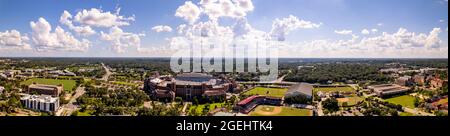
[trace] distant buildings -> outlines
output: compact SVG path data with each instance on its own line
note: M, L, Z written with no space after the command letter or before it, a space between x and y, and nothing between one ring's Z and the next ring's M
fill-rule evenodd
M28 86L28 91L30 94L34 94L34 93L42 95L50 95L56 97L58 97L63 90L63 85L55 86L57 85L52 85L34 84L34 83Z
M196 98L200 100L201 98L216 99L225 99L226 95L226 92L232 92L237 86L236 82L223 76L217 78L210 75L199 73L185 73L178 75L174 78L166 76L160 76L158 75L152 78L146 79L144 85L144 90L150 94L152 98L157 99L163 99L174 100L175 97L180 97L186 100L192 100Z
M431 78L430 82L430 86L433 88L440 88L444 86L444 85L448 85L448 80L443 80L437 77L432 77L434 78Z
M402 86L409 86L413 84L414 83L411 76L402 76L404 77L400 77L395 80L395 84Z
M384 85L380 85L368 86L369 89L375 93L380 97L385 97L394 95L404 93L410 91L410 88L408 87L401 86L397 84L382 84Z
M76 74L67 70L62 71L60 70L52 70L54 71L50 71L47 73L55 77L60 76L76 76Z
M298 70L304 69L306 68L309 69L307 68L311 69L314 69L316 67L314 66L298 66Z
M36 110L49 112L53 112L57 111L60 105L59 104L59 99L58 97L54 97L47 95L26 95L22 97L21 97L20 101L25 108Z
M16 74L16 71L11 70L7 70L3 72L2 75L3 76L6 78L14 78Z
M418 85L424 85L426 81L426 77L422 75L415 75L413 78L414 82Z

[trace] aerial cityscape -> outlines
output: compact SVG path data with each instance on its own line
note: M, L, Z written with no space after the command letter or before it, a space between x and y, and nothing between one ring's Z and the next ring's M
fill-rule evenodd
M169 70L169 59L165 58L12 58L0 60L0 77L0 107L2 116L112 116L116 115L137 116L448 116L448 59L280 59L280 75L277 80L269 82L261 82L257 79L261 73L215 72L191 73L174 73Z
M265 0L182 0L88 1L48 0L37 1L15 0L0 0L0 116L448 116L448 0L357 0L280 0L276 2Z

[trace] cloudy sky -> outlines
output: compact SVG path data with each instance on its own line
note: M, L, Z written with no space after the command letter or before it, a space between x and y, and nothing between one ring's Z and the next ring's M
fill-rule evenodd
M270 43L279 47L280 57L320 58L448 58L448 0L194 0L190 1L180 0L0 0L0 57L157 57L169 56L179 49L189 46L200 38L204 44L234 44L238 41L245 41L245 44L253 45L263 43Z

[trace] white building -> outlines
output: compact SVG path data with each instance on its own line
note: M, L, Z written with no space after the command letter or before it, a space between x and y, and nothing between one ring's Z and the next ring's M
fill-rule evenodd
M53 112L57 111L60 105L59 104L59 98L57 97L52 97L48 95L26 95L21 98L21 102L23 106L29 109L37 110L42 111Z

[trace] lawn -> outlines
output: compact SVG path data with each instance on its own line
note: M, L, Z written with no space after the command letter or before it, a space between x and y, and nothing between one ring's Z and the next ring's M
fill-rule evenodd
M399 116L416 116L414 114L406 112L400 112Z
M405 107L411 108L415 108L414 103L414 101L415 97L408 95L402 95L404 96L395 97L387 99L386 100L387 102L395 104L399 104Z
M124 82L118 81L116 81L111 83L119 85L132 86L137 86L137 84L133 83Z
M269 88L257 87L244 93L244 95L264 95L274 97L280 97L278 98L284 97L284 96L288 89L284 88Z
M219 108L224 107L225 105L225 103L212 103L214 104L209 104L209 107L206 107L207 104L196 105L198 106L192 105L189 109L189 111L194 111L199 114L202 114L204 109L207 108L209 108L209 111L211 111L215 109L216 107Z
M50 79L38 78L34 78L26 81L21 82L21 85L29 85L33 83L43 84L50 85L58 85L63 84L63 87L65 91L72 92L76 85L76 81L74 80L64 80Z
M77 116L93 116L88 112L79 112L78 111Z
M318 92L320 91L325 93L332 92L355 92L355 90L351 87L316 87L315 89L314 87L314 92Z
M261 105L257 107L256 106L255 110L248 114L251 116L310 116L312 115L312 111L308 109L301 109L289 107L273 106L263 105Z

